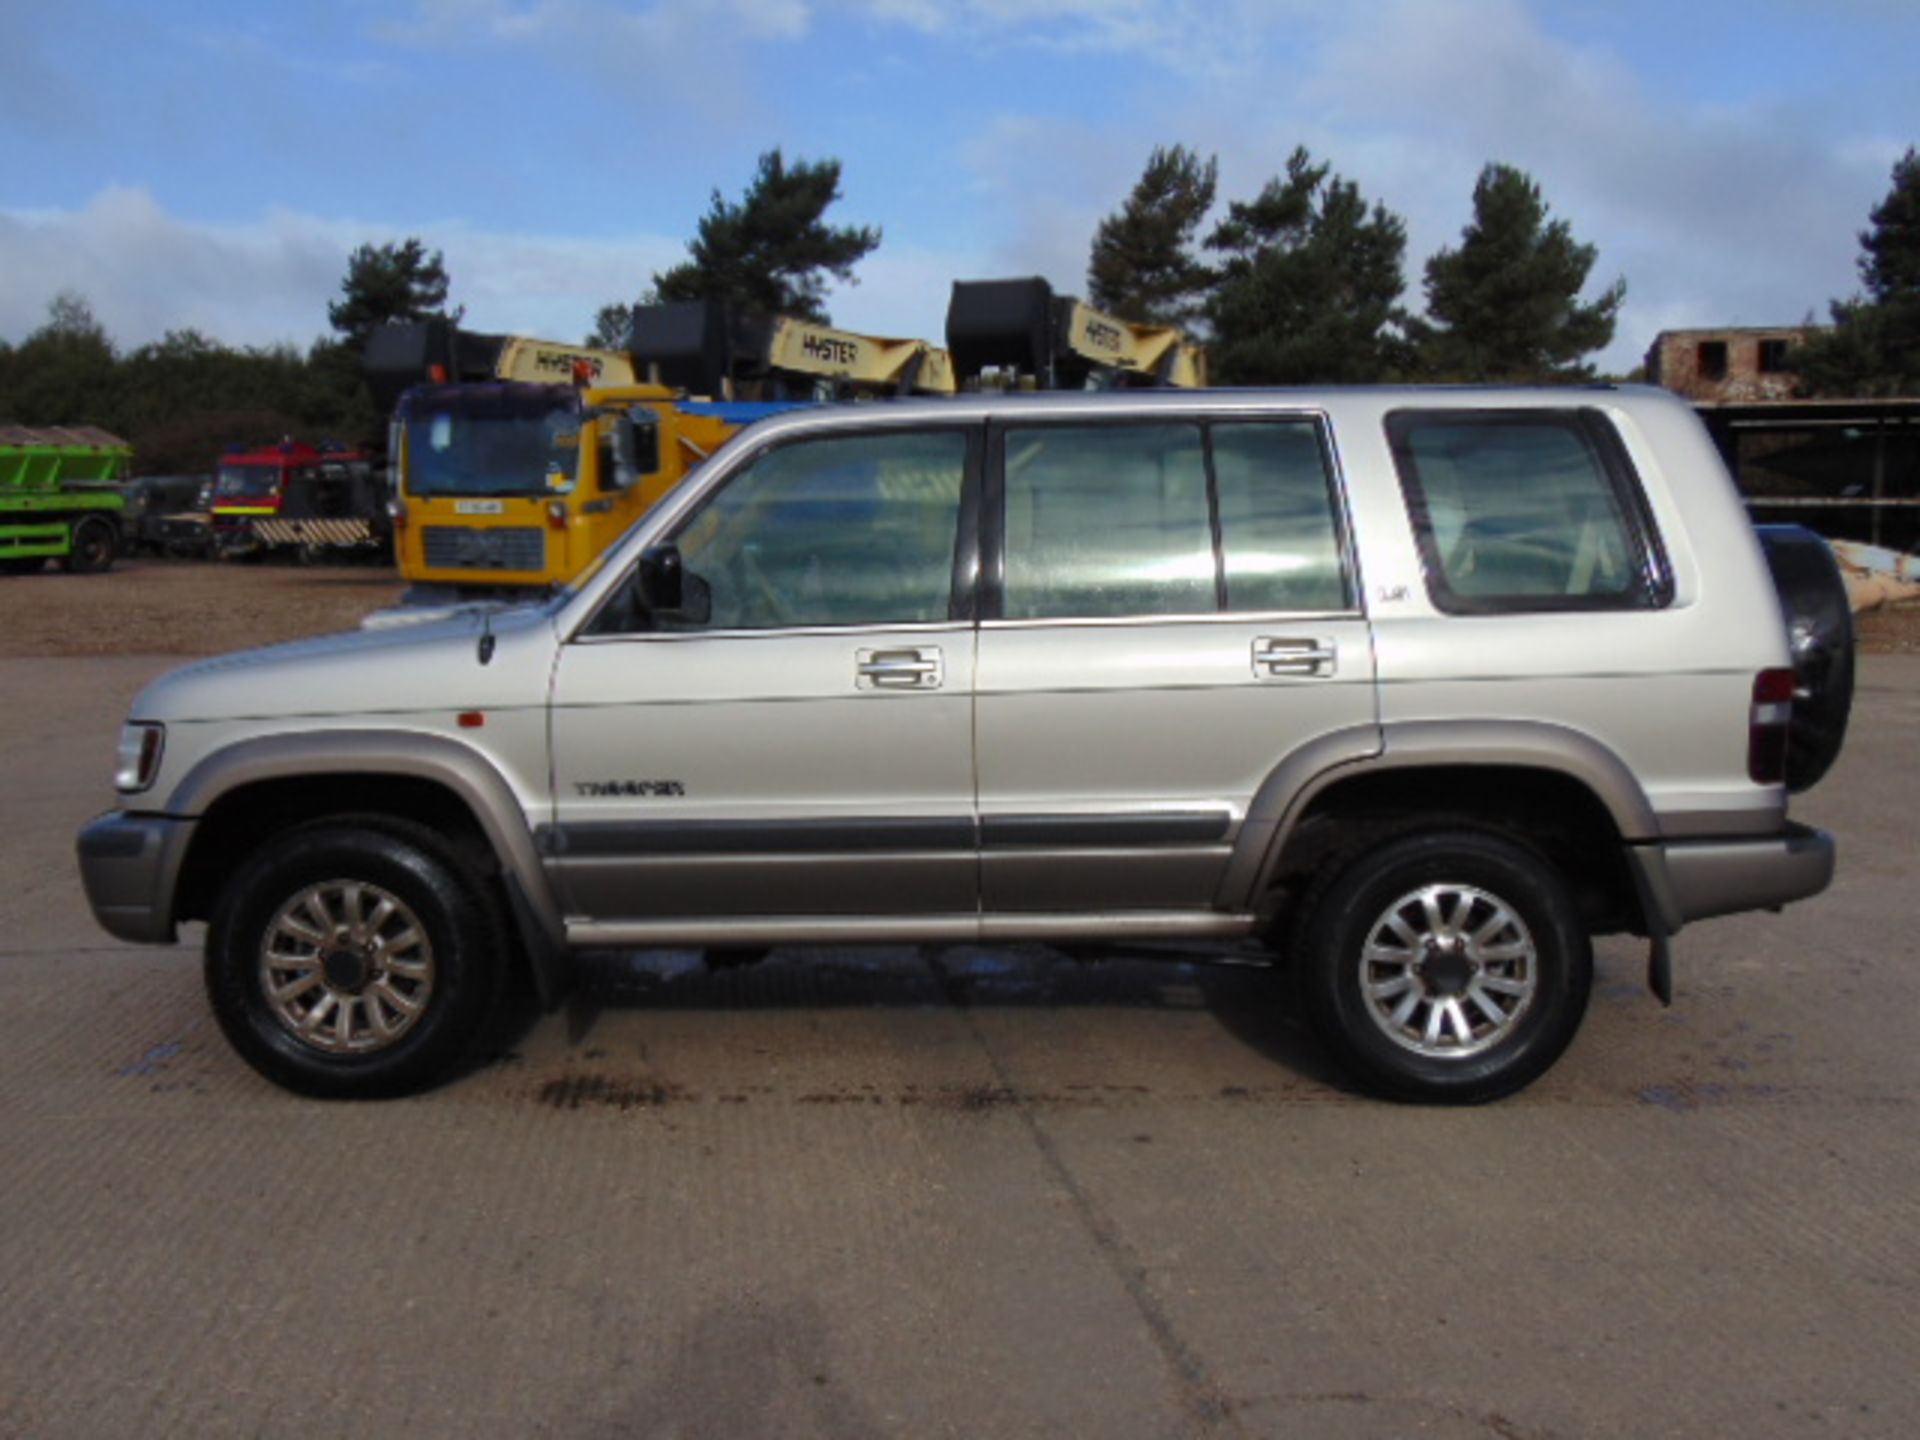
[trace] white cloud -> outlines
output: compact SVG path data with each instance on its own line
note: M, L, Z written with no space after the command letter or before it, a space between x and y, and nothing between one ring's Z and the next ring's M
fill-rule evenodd
M977 268L975 258L961 251L888 244L860 264L857 285L835 285L826 301L835 326L862 333L928 340L943 345L946 310L953 280L970 277Z
M654 273L681 257L680 240L644 234L621 242L481 230L458 220L364 221L275 209L242 224L207 224L170 214L144 189L109 187L73 211L0 211L0 327L0 336L18 340L44 321L46 303L63 288L82 293L117 344L133 348L172 329L194 327L228 344L306 343L328 331L326 316L354 246L421 235L443 251L452 282L452 297L476 328L575 340L589 329L595 309L611 300L634 297Z

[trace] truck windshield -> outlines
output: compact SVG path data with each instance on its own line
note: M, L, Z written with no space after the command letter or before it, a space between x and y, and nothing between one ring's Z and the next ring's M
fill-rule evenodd
M405 430L404 489L413 496L539 496L569 489L574 479L582 418L576 393L556 386L550 393L482 389L466 395L441 394L407 403L402 422Z
M219 468L215 499L220 500L253 500L272 498L277 492L280 470L278 465L226 465Z

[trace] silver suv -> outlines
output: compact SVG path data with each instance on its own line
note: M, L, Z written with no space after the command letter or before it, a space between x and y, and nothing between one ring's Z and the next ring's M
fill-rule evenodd
M1832 839L1787 820L1788 782L1812 783L1837 751L1851 691L1851 631L1829 614L1833 573L1781 538L1812 584L1785 606L1719 457L1687 407L1660 391L1379 390L987 397L814 409L752 426L649 514L574 587L539 605L489 608L224 657L168 674L137 697L122 742L117 785L126 807L86 826L78 850L94 914L116 936L155 943L204 918L210 1002L235 1048L267 1077L308 1094L366 1095L416 1089L448 1074L476 1045L515 965L528 966L547 1004L564 990L568 953L588 947L1235 938L1293 956L1324 1042L1370 1087L1400 1097L1472 1102L1511 1092L1544 1072L1574 1036L1591 986L1590 935L1627 931L1649 937L1653 987L1668 996L1668 939L1689 921L1806 898L1830 882Z

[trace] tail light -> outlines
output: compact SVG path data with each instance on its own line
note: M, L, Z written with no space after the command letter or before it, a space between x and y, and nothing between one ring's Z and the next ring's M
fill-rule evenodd
M1755 784L1776 785L1785 783L1796 680L1795 672L1788 667L1759 671L1754 680L1749 720L1748 773Z

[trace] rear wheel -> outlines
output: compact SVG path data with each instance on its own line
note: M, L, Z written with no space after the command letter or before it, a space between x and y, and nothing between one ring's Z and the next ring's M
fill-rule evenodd
M110 569L119 551L119 538L117 529L111 521L96 516L82 521L75 528L69 553L60 560L63 569L76 574L100 573Z
M272 839L231 879L216 907L206 942L206 981L213 1009L230 1042L257 1071L288 1089L323 1097L382 1097L423 1089L442 1079L466 1057L488 1022L500 993L505 964L497 938L502 931L485 888L422 830L323 823Z
M1442 831L1395 840L1363 855L1339 873L1304 918L1302 966L1312 1018L1324 1042L1367 1087L1397 1099L1475 1104L1517 1091L1545 1072L1567 1047L1581 1022L1591 985L1591 946L1562 879L1546 861L1515 843L1473 831Z

